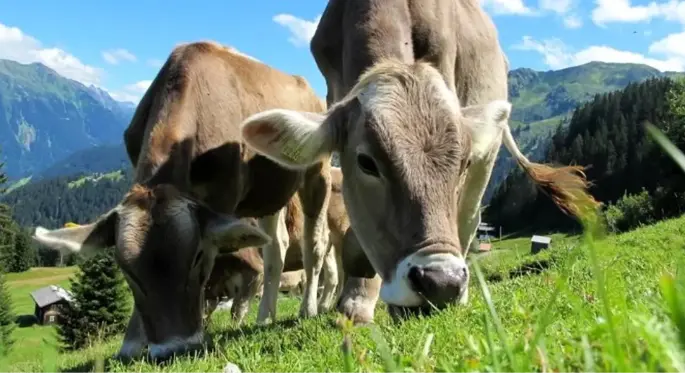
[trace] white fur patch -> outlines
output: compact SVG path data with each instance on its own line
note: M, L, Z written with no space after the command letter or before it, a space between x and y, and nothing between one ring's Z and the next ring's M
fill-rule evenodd
M439 253L426 256L422 255L412 254L401 261L396 268L395 274L390 282L383 282L381 286L380 297L386 303L398 306L413 307L422 305L426 302L420 295L413 290L409 282L408 276L410 268L414 266L424 267L425 266L436 267L446 272L454 272L456 275L460 269L466 267L464 259L455 255L446 253Z
M149 351L150 355L154 358L159 357L165 357L170 355L181 350L185 347L191 345L195 345L200 344L204 342L204 335L202 331L200 331L188 338L173 338L164 342L160 344L151 344L149 347Z

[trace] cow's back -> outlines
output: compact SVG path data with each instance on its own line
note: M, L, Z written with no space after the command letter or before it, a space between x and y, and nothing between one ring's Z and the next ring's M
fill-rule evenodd
M136 182L143 182L153 176L163 163L173 163L168 166L174 172L182 167L187 158L191 158L190 179L195 194L220 212L229 213L234 212L239 216L260 217L274 213L284 205L301 184L303 172L284 169L263 156L257 155L242 143L240 123L250 115L269 109L278 108L318 112L324 111L319 98L303 78L286 74L248 57L212 42L197 42L176 46L143 98L125 135L126 144L131 159L136 166ZM173 144L191 142L191 154L170 156L175 151ZM177 183L177 179L159 181Z
M329 105L342 99L356 82L361 74L382 58L390 58L410 63L420 59L430 62L441 72L464 106L488 102L494 99L507 99L507 62L498 40L497 31L492 21L482 8L478 0L409 0L388 2L384 0L330 0L311 43L312 53L327 83Z

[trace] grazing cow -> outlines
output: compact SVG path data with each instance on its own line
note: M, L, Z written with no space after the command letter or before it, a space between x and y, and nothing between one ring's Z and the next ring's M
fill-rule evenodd
M309 166L337 150L345 180L343 191L354 237L349 237L350 247L344 246L345 271L350 277L337 307L357 322L370 322L378 293L395 317L402 311L429 311L467 300L469 273L464 257L480 221L479 206L502 141L521 167L565 212L576 215L597 204L587 192L587 183L581 167L554 168L530 162L517 148L508 126L511 105L507 100L507 60L499 44L496 28L477 0L329 0L311 43L313 56L326 81L328 110L325 115L306 113L285 109L270 110L251 116L242 123L243 137L248 145L287 168L298 169Z
M114 246L117 260L133 293L135 304L119 357L137 356L147 344L153 359L165 359L175 354L200 349L204 341L202 322L203 292L219 247L235 249L264 245L265 285L258 318L261 322L274 317L286 238L281 237L277 229L282 210L295 192L301 197L304 213L304 263L313 286L307 286L300 313L304 316L317 314L316 288L325 250L326 211L330 192L329 158L297 170L283 167L247 148L241 138L240 123L251 114L278 107L307 112L324 112L325 105L305 79L284 73L213 42L193 42L175 47L140 102L124 137L128 155L135 168L135 183L119 205L89 225L51 231L38 227L33 237L39 242L58 249L85 254L103 247ZM258 218L262 229L247 223L242 217Z
M263 263L258 248L254 247L219 255L206 285L205 298L209 304L206 314L208 319L222 297L233 299L231 310L233 319L241 323L249 307L249 301L257 294L262 283ZM342 258L343 237L349 226L342 195L342 174L339 168L331 167L331 194L328 207L329 247L325 257L321 279L323 283L323 291L319 301L319 312L324 312L331 308L343 283ZM283 271L280 282L280 291L286 291L300 287L305 281L301 243L303 238L304 216L299 198L295 194L286 207L284 224L289 240Z

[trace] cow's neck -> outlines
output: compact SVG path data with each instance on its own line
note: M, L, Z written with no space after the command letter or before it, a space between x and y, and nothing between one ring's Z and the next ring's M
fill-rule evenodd
M342 79L344 87L342 94L347 94L355 84L364 71L371 67L381 60L390 58L410 64L414 62L411 22L409 10L405 1L372 0L367 2L354 2L355 6L364 6L369 8L357 10L365 14L358 18L363 21L356 23L355 27L350 27L352 34L344 38L343 55L343 75Z

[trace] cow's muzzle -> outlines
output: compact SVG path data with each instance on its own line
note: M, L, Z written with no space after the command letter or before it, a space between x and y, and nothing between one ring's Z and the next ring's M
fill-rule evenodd
M176 356L191 354L203 350L206 344L205 336L203 332L199 332L192 336L187 338L172 338L162 343L149 345L148 350L151 360L158 363L167 361Z

